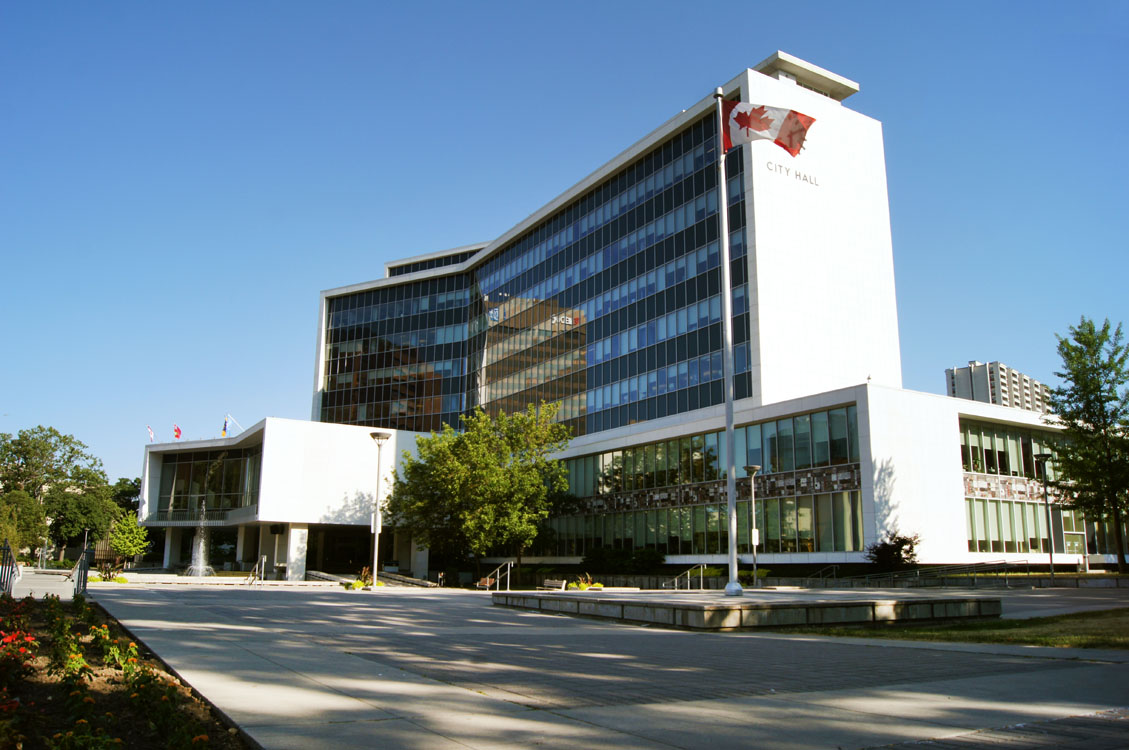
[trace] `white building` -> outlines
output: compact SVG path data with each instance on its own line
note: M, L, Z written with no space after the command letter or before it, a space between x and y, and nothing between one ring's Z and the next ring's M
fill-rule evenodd
M984 363L970 360L968 366L946 369L946 382L949 396L974 400L1046 413L1047 406L1048 387L1024 374L999 362Z
M166 528L163 566L174 569L192 563L192 542L198 530L207 528L210 544L209 564L218 570L248 571L264 556L269 576L303 581L308 570L357 573L372 563L372 520L380 459L380 494L384 503L390 490L393 466L403 451L415 453L415 433L393 432L378 451L370 428L273 418L267 418L237 435L213 440L182 441L146 445L139 515L145 525ZM381 558L402 560L405 569L427 574L427 552L415 549L409 538L390 529L382 533L382 542L391 551Z
M727 155L732 280L728 291L721 286L717 181L718 135L713 95L701 98L491 242L418 255L386 265L386 277L322 292L311 417L342 431L339 449L296 435L277 463L265 458L274 449L267 420L259 504L235 543L240 564L266 548L262 529L282 523L290 575L297 575L301 535L341 525L363 530L364 518L336 510L372 483L370 429L430 432L474 409L513 412L544 400L561 402L559 417L575 435L563 458L583 512L551 519L532 551L534 560L576 562L596 547L657 550L671 563L724 562L727 551L721 313L724 293L733 301L738 493L738 552L743 563L752 562L755 528L759 561L770 566L864 561L864 549L892 530L921 535L920 560L940 564L1009 559L1046 564L1052 538L1058 564L1079 563L1088 544L1092 562L1113 561L1104 529L1054 505L1048 531L1036 457L1053 449L1056 431L1032 411L903 390L881 123L844 105L858 84L781 52L777 53L723 85L724 97L802 112L816 120L796 158L767 139L736 148ZM267 475L303 464L304 450L322 456L307 488L277 503L264 488L291 488L295 482ZM458 564L462 561L413 561L412 572ZM167 494L149 467L147 497ZM745 466L760 465L753 504ZM149 448L148 468L157 454L186 450L182 445ZM403 538L391 552L401 564L410 556ZM325 470L332 455L341 467L332 483ZM219 450L211 441L192 450Z

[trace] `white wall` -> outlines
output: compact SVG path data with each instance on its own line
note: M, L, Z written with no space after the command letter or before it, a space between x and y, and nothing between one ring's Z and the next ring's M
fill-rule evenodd
M802 151L795 158L770 141L758 141L745 148L747 228L752 328L753 400L761 405L866 382L901 387L901 372L889 213L881 123L826 97L750 70L745 76L742 97L751 102L794 109L815 118Z
M377 447L370 435L373 428L271 418L266 423L263 446L263 465L258 517L261 522L324 523L369 525L376 484ZM391 488L391 475L405 449L415 454L415 432L394 432L381 449L381 494L386 499Z
M1045 556L1037 553L970 553L967 548L966 508L959 438L961 417L1041 429L1048 427L1037 414L1029 411L932 394L873 386L867 389L870 410L859 409L860 421L866 417L870 433L869 448L865 442L862 451L871 451L873 472L863 477L864 497L870 495L875 498L876 530L880 536L894 528L906 534L921 534L918 559L927 564L963 564L1002 559L1045 560Z

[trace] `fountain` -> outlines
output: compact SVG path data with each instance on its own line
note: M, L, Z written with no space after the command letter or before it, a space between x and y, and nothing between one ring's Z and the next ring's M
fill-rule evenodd
M188 576L199 577L215 575L213 568L208 563L208 549L210 538L209 530L204 523L206 515L206 506L203 502L200 507L200 520L192 544L191 563L184 573Z

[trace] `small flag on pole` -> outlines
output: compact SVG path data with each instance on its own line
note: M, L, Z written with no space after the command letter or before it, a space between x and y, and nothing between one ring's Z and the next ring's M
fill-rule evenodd
M176 440L180 440L182 432L180 427L174 423L174 437Z
M221 437L226 437L227 427L228 423L228 419L226 415L225 417L221 433Z
M150 442L155 442L155 436L151 426L147 425L147 428L150 439Z
M735 101L724 101L722 105L724 126L723 130L724 150L728 151L735 146L761 139L771 140L795 157L801 150L808 130L815 120L810 116L791 110Z

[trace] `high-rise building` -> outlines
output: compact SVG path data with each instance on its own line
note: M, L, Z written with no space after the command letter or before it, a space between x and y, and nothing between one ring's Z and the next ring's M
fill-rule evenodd
M974 400L1043 413L1047 411L1047 397L1049 390L1047 386L1010 367L999 362L984 363L977 361L969 361L968 366L950 368L946 370L947 391L949 396Z
M1035 412L902 389L892 250L881 123L844 105L859 85L780 51L722 86L725 97L803 113L815 119L796 157L767 139L735 148L726 155L731 284L722 289L718 175L719 142L713 95L699 99L494 240L387 263L385 278L322 292L311 416L327 433L285 425L289 441L271 439L274 423L225 440L148 447L143 502L149 525L188 526L204 518L208 461L233 448L258 472L255 495L234 493L232 512L211 512L206 520L231 538L237 566L265 556L291 574L319 563L300 558L307 546L326 559L356 558L366 541L376 472L357 470L370 431L392 431L397 454L421 431L437 430L476 408L510 412L551 400L574 437L563 454L578 512L549 519L531 554L545 561L577 562L594 548L654 549L672 563L723 563L728 552L722 294L732 300L738 555L772 565L862 562L866 547L893 530L920 535L919 560L932 563L966 563L1010 556L1034 562L1054 544L1057 562L1110 552L1108 530L1056 505L1050 530L1043 521L1037 458L1055 447L1056 431ZM380 559L427 576L429 562L405 532L383 528ZM184 558L186 534L166 546L166 562ZM165 475L191 463L185 490Z

